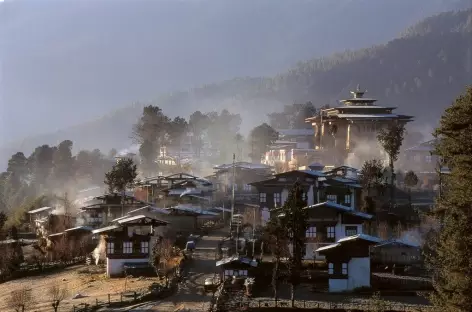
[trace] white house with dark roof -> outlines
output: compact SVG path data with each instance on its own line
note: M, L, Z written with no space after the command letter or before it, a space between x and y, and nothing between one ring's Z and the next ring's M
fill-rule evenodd
M107 267L106 271L107 277L122 276L127 268L138 266L146 267L151 270L150 260L152 247L158 238L155 231L157 227L168 225L168 222L155 218L143 215L137 215L119 218L113 221L111 225L91 231L94 235L100 235L105 242L105 250Z
M370 256L369 251L371 246L379 243L382 239L364 234L358 234L338 239L336 243L321 247L315 251L325 256L328 264L329 286L329 292L338 292L351 291L358 288L371 286L371 277Z

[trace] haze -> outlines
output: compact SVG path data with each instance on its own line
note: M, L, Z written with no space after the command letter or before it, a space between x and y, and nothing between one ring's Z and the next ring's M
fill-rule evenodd
M428 0L369 0L343 1L321 0L314 1L258 0L177 0L145 1L103 0L97 1L17 0L0 3L0 48L1 70L0 83L2 130L0 137L0 145L26 137L58 130L94 119L135 102L153 99L163 92L178 90L240 76L258 76L271 75L289 68L297 62L338 51L365 47L391 39L405 28L424 17L453 7L464 1ZM169 113L189 115L185 107L173 107Z

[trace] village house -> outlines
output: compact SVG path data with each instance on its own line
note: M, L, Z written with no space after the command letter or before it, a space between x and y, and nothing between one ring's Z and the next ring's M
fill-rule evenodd
M95 197L91 200L85 202L85 206L80 208L80 217L82 220L83 224L91 227L96 228L106 225L111 221L119 217L123 216L128 212L148 205L147 203L137 199L133 196L127 195L125 193L123 203L122 200L122 195L117 193L113 193Z
M250 183L272 176L273 170L271 166L246 162L236 162L233 164L225 164L214 167L214 174L211 178L216 190L214 194L214 201L222 204L226 207L229 207L232 198L233 184L233 172L234 174L234 199L236 205L247 203L258 203L258 192Z
M445 166L441 165L439 157L434 152L437 140L433 139L405 149L400 160L406 170L413 170L419 179L419 187L431 189L438 183L439 178L437 173L445 174L449 174L449 169Z
M252 183L258 190L260 199L260 214L264 222L268 221L271 211L283 206L294 183L298 181L303 189L309 216L308 222L309 226L306 233L307 240L305 258L310 259L318 258L319 255L314 252L319 246L330 244L344 237L363 233L363 224L374 217L360 211L361 187L357 180L356 169L343 166L326 172L311 170L297 170L274 175L271 179Z
M237 255L226 257L216 262L216 267L220 268L220 277L223 281L229 278L245 278L253 276L253 271L258 267L258 262L255 260L248 257Z
M111 225L101 228L93 230L92 233L96 235L100 235L100 239L104 242L105 246L106 264L107 265L106 272L107 277L113 277L122 276L126 269L138 265L146 266L151 269L150 259L152 255L151 251L153 246L159 237L155 233L155 229L160 226L166 226L168 222L143 215L137 215L135 216L125 217L117 220Z
M314 129L280 129L276 130L279 134L279 139L272 144L262 158L261 163L281 169L278 171L283 171L294 170L301 166L305 166L314 161L319 160L319 151L314 149L313 139Z
M329 288L329 292L338 292L351 291L363 287L371 287L370 246L380 243L382 239L364 234L358 234L345 237L336 241L336 243L321 247L315 251L325 257L328 264Z
M362 91L358 85L356 90L351 92L352 98L340 101L345 105L331 108L322 109L320 113L315 116L306 119L306 122L311 123L314 129L314 139L315 149L323 151L323 163L331 163L336 166L344 161L348 154L354 151L357 143L364 141L377 142L376 136L379 129L386 127L390 122L397 122L405 124L411 121L413 117L394 113L395 107L386 107L375 105L376 99L363 97L366 91Z

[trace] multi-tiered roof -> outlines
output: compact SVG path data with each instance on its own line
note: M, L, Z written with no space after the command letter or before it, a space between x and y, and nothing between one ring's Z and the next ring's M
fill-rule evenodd
M321 118L326 119L370 120L397 120L407 122L411 121L414 117L410 116L397 114L392 112L397 107L386 107L375 105L376 99L364 97L366 90L362 91L358 85L356 91L351 91L352 96L350 99L340 100L344 105L332 108L323 109L321 113L322 117L319 115L305 119L308 122L315 122Z

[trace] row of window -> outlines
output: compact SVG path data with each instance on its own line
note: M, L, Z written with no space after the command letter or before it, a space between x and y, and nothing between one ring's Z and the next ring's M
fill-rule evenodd
M123 242L122 245L122 252L125 254L132 254L133 252L133 242ZM148 254L149 252L149 242L141 242L140 245L140 252L143 254ZM107 244L106 253L109 254L113 254L115 251L115 243L113 242L108 242Z
M247 277L248 275L248 271L246 270L225 270L224 274L226 278L227 277L238 276L244 277Z
M273 194L274 198L274 203L276 204L280 204L281 202L281 193L275 193ZM262 203L266 203L267 201L267 194L265 193L260 193L259 195L261 204ZM337 203L337 195L335 195L329 194L331 195L327 195L327 200L333 202ZM344 204L351 204L351 195L347 194L345 195L344 196ZM307 194L303 192L303 200L307 200Z
M331 195L327 195L327 200L333 202L337 203L337 195L335 195L329 194ZM344 204L351 204L351 195L346 194L345 196L344 194Z
M341 274L346 275L348 274L348 264L346 263L342 263L341 270ZM329 263L328 266L328 273L329 275L333 275L334 273L334 265L333 263Z
M350 236L357 235L358 231L357 226L345 226L345 236ZM316 227L309 227L306 232L306 237L309 238L316 238L317 234L317 232ZM330 227L326 227L327 234L327 238L335 238L335 227L333 226L328 226Z
M281 193L274 193L273 195L275 205L276 204L280 204L281 202ZM259 194L260 198L260 202L262 203L266 203L267 201L267 194L265 193L261 193ZM302 199L305 200L307 200L307 194L305 193L302 194Z
M425 155L424 158L426 163L431 163L432 161L432 155ZM416 162L420 162L422 157L420 156L422 155L414 155L414 161Z
M244 184L243 186L243 190L247 192L251 192L252 190L252 186L247 184ZM238 191L238 184L234 184L234 190L237 191ZM228 185L226 189L228 190L232 190L232 185ZM217 189L219 190L223 190L221 189L220 188L221 184L217 184Z

